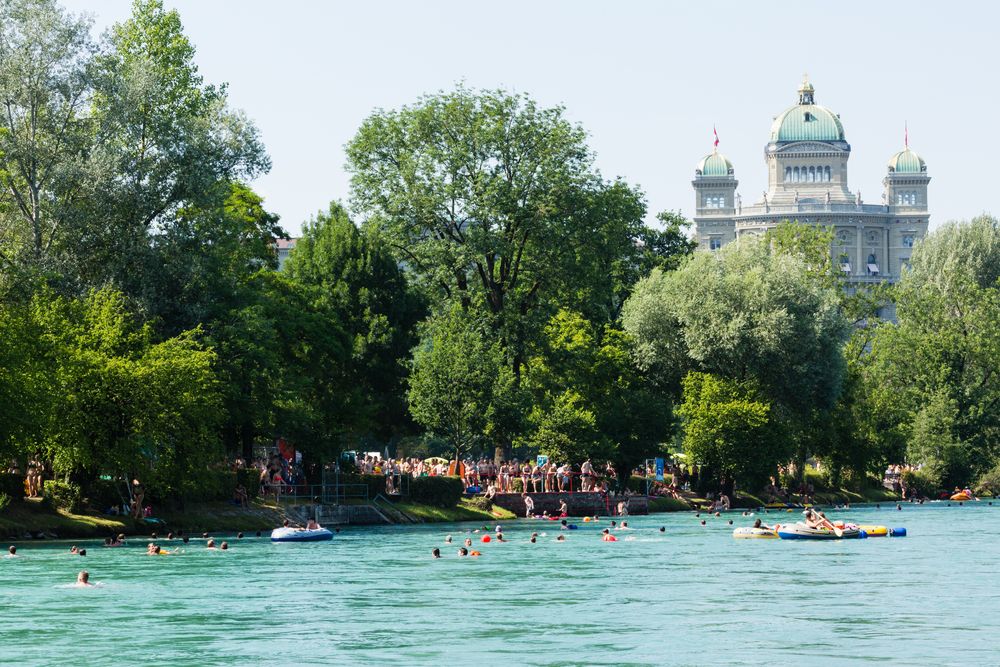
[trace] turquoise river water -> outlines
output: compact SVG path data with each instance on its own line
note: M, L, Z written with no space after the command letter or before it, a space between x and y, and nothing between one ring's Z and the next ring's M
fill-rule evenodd
M701 523L692 512L629 518L630 530L617 532L620 542L602 543L598 532L609 523L584 524L557 543L558 524L524 519L503 526L508 542L482 544L470 524L345 529L329 543L273 544L265 538L230 539L230 552L207 551L199 538L171 557L145 556L145 540L110 550L86 541L87 557L70 556L68 542L20 542L18 558L0 558L0 663L24 665L299 665L303 664L468 665L801 665L863 662L914 665L1000 665L1000 571L997 566L1000 507L981 502L949 507L939 503L830 511L830 517L908 528L908 537L836 541L733 540L729 519L737 526L752 522L738 511ZM456 549L467 535L484 556L460 559ZM77 572L85 567L100 587L72 588ZM801 515L771 512L764 521L797 520ZM531 531L545 533L534 545L528 542ZM443 559L432 560L431 548L441 547Z

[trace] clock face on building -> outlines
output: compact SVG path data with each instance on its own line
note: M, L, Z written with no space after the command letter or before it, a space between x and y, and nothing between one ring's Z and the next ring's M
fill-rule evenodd
M851 243L853 239L853 233L847 230L842 230L837 233L837 240L838 244L843 245L847 245Z

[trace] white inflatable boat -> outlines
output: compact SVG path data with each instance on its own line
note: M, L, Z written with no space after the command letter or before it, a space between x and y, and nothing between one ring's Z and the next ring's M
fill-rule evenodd
M326 528L311 529L307 529L288 527L281 527L273 530L271 534L271 542L305 542L331 540L334 534Z

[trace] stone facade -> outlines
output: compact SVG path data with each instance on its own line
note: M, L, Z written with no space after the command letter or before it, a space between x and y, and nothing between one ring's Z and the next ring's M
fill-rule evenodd
M775 118L764 154L768 172L768 188L754 204L744 206L737 190L738 183L731 163L716 150L699 163L692 184L696 193L695 234L700 249L715 250L743 235L759 235L783 221L827 227L835 233L830 257L847 278L848 290L872 283L896 280L908 264L913 245L927 233L929 219L927 189L930 179L924 162L907 144L889 160L880 204L864 204L860 191L852 192L848 186L847 168L851 150L838 115L815 103L813 85L803 81L798 103Z

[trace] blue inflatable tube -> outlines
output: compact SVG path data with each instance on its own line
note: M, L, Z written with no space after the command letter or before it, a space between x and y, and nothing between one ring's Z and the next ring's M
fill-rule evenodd
M908 534L905 527L897 527L889 529L889 535L893 537L904 537Z

